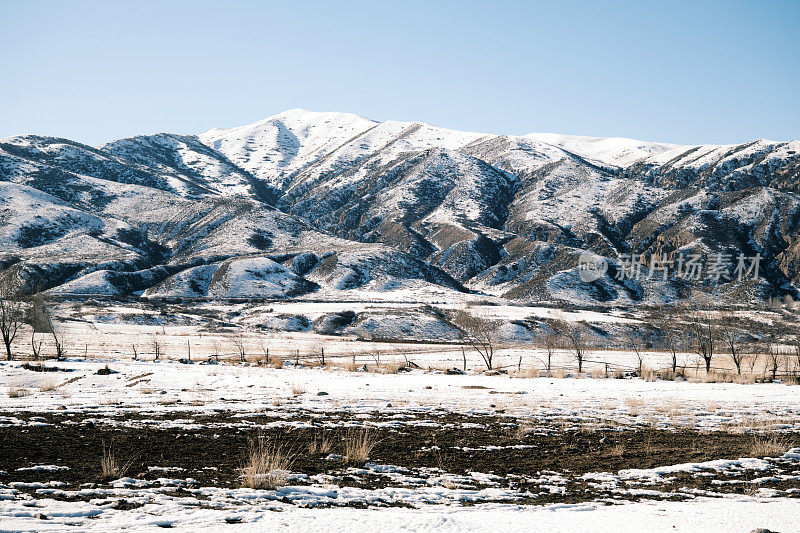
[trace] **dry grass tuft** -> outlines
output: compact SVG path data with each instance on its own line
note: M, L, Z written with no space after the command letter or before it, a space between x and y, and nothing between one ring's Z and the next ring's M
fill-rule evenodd
M527 424L520 424L515 427L511 434L512 438L519 440L524 439L527 435L533 431L533 427Z
M315 433L313 440L308 445L308 451L309 455L318 455L327 454L332 450L333 442L328 437L326 433Z
M537 378L542 375L540 369L534 366L530 366L530 367L522 371L520 375L525 378Z
M627 406L632 407L643 407L645 403L645 402L642 398L630 396L626 397L624 401Z
M345 437L344 450L344 454L347 458L347 462L353 464L358 464L363 463L368 459L369 455L378 442L378 439L367 429L361 430L348 430Z
M605 368L597 367L592 369L590 373L591 377L595 379L604 379L608 377L606 373Z
M405 366L401 363L393 360L393 361L387 363L379 368L378 372L385 374L397 374L399 369Z
M751 374L744 374L740 375L733 371L712 371L707 374L704 373L691 378L689 381L696 383L726 383L749 384L755 383L756 379L755 375Z
M291 384L290 387L290 391L292 396L299 396L305 394L308 390L303 386L299 384Z
M645 405L645 401L643 399L636 397L625 397L625 403L631 416L638 416Z
M244 487L256 489L274 489L286 485L294 459L291 454L287 453L282 447L275 443L270 443L259 437L258 442L250 441L246 464L241 469L242 483Z
M351 372L357 372L359 367L358 366L355 361L354 358L349 358L343 363L342 368L344 371Z
M56 380L48 380L39 384L38 389L41 392L49 392L57 390L60 386Z
M28 396L32 393L28 388L9 384L8 387L8 398L19 398Z
M624 443L617 443L609 449L610 456L611 455L617 457L622 457L625 453L625 447Z
M649 382L653 382L657 380L658 376L657 372L655 370L645 367L643 367L641 371L641 377L644 381Z
M114 479L124 477L127 472L130 468L134 460L132 459L124 463L119 460L114 453L112 445L107 447L103 444L103 454L100 465L101 469L101 476L106 479Z
M757 458L768 457L778 457L782 455L791 448L791 441L789 438L776 435L770 436L755 436L751 445L750 450L752 456Z
M613 400L607 399L600 403L600 409L605 410L613 410L617 408L618 407L618 403Z

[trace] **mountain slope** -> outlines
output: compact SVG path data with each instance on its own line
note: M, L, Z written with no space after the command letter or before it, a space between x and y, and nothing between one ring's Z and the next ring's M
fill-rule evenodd
M419 123L371 120L347 113L320 113L294 109L246 126L214 129L199 135L160 134L121 139L96 148L64 139L29 135L0 140L0 266L17 271L29 289L46 288L61 294L140 294L151 297L288 298L311 293L416 291L428 286L450 291L474 290L518 300L562 299L585 302L654 302L682 299L704 283L647 276L639 280L617 280L620 254L736 254L761 255L763 262L758 281L725 281L715 289L727 294L753 298L798 293L800 270L800 142L755 141L739 145L682 146L617 138L598 138L551 134L515 136L461 132ZM588 284L577 276L578 257L586 249L604 256L610 270L600 279Z

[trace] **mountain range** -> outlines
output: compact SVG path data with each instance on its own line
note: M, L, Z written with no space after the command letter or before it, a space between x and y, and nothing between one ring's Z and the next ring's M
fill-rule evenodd
M761 256L758 278L725 280L709 289L734 299L749 300L796 293L800 284L800 142L754 141L738 145L685 145L552 134L500 135L454 131L421 123L372 120L348 113L323 113L294 109L246 126L213 129L199 135L161 134L132 137L94 148L68 139L29 135L0 139L0 268L16 272L27 292L47 291L54 295L285 299L299 296L421 298L428 294L482 293L520 302L555 300L619 305L679 301L711 282L645 275L638 279L619 279L620 257L631 254L672 258L682 254ZM608 271L595 281L583 282L576 267L586 249L606 258Z

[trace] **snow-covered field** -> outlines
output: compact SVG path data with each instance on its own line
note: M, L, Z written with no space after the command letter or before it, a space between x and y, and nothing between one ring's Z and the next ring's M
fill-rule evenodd
M92 460L65 456L47 461L57 451L16 453L11 467L0 473L0 531L145 530L172 527L184 530L387 531L747 531L762 526L779 532L796 530L800 485L800 449L788 450L800 426L800 405L795 387L779 384L692 383L684 381L645 382L639 379L535 378L469 372L460 376L421 368L399 373L299 366L288 360L279 368L233 363L211 364L74 358L45 364L52 372L32 371L16 360L0 365L0 426L9 443L40 432L64 432L64 448L100 432L112 441L127 435L175 435L175 446L193 436L206 446L215 439L316 434L336 435L361 427L380 436L380 442L365 464L347 464L335 447L310 463L305 451L287 474L286 485L271 490L246 488L208 475L223 464L188 465L162 453L163 460L108 480L76 477L79 469L98 469ZM599 461L557 470L538 466L520 472L503 461L548 461L563 441L570 442L568 462L597 454ZM786 450L766 458L743 455L747 442L763 431L780 435ZM660 461L671 439L691 438L697 460ZM120 458L141 458L147 451L118 447ZM603 468L605 459L617 464L651 465L645 468ZM647 436L642 453L634 442L639 434ZM246 448L231 450L237 465ZM393 448L409 451L408 461Z

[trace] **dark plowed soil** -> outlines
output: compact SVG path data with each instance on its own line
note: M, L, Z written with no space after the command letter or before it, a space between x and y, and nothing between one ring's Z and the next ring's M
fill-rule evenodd
M223 414L199 417L194 413L197 429L122 428L83 422L80 416L39 414L49 426L7 426L0 429L0 475L0 481L62 481L74 489L85 483L102 483L100 465L104 447L112 446L115 454L122 463L131 463L126 476L153 479L161 477L194 478L202 485L240 486L239 469L244 461L249 442L259 437L281 443L296 455L292 471L307 474L342 472L347 466L336 460L324 459L329 453L343 454L343 442L348 430L298 429L248 430L202 427L207 424L242 422L242 418ZM534 476L543 471L553 471L574 476L593 471L614 471L627 468L648 468L679 463L748 456L752 436L719 432L671 431L649 429L616 431L570 431L547 434L529 433L521 436L509 428L508 419L489 417L478 418L450 415L436 419L438 427L416 427L405 429L369 429L380 440L370 455L370 461L412 468L435 467L453 474L472 472L493 473L513 480L516 475ZM324 435L333 443L329 452L313 455L308 453L308 444ZM387 484L386 478L350 479L344 477L342 484L376 487ZM16 470L36 464L68 465L69 470L46 472ZM460 426L466 422L483 424L482 428L442 428L447 425ZM183 468L178 472L148 471L150 466ZM269 417L248 416L254 423L271 422ZM499 449L466 449L488 447L507 447ZM514 449L515 445L533 446Z

